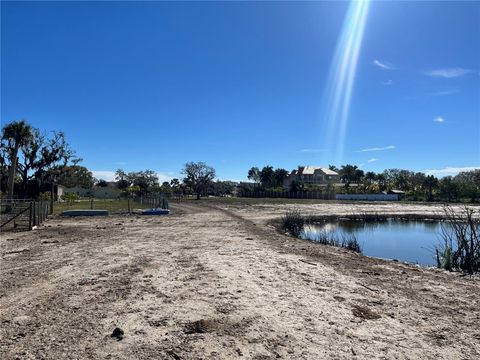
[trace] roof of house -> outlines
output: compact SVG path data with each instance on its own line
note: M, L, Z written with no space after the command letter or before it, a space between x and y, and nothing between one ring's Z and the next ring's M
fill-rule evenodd
M327 175L340 175L337 172L332 170L328 168L321 168L323 172Z
M390 194L397 194L402 195L400 194L405 194L405 192L400 190L393 189L387 192Z
M320 170L322 172L326 175L339 175L338 173L325 167L307 166L303 167L299 167L298 171L291 172L294 174L305 175L313 175L315 172Z

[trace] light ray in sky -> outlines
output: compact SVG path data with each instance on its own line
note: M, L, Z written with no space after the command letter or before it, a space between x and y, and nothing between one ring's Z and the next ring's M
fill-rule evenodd
M335 149L335 164L340 164L343 158L344 146L353 87L362 40L369 7L370 0L360 0L356 1L352 1L349 7L330 70L329 79L326 88L326 105L324 110L326 127L325 132L326 140L325 138L326 147Z

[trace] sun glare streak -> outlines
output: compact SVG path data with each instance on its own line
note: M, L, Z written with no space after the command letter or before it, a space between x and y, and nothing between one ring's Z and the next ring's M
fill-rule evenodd
M329 148L335 148L335 163L340 164L343 157L345 138L348 125L348 119L357 65L366 21L369 7L370 0L358 0L351 3L348 10L330 69L329 78L326 88L325 124L325 142Z

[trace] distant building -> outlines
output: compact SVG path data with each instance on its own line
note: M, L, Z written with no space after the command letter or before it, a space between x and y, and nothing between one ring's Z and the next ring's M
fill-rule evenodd
M387 194L392 195L397 195L399 199L403 199L405 196L405 192L400 190L392 189L387 192Z
M305 166L301 166L294 170L288 175L283 184L285 188L289 188L291 183L294 181L299 182L306 184L323 185L325 186L330 183L333 184L340 182L340 175L336 172L325 167Z

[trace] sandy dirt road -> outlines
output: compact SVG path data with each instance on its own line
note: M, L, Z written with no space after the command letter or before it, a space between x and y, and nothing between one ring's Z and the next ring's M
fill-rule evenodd
M475 359L480 357L480 281L454 274L360 256L343 250L314 244L281 235L265 222L280 213L279 209L237 206L215 206L192 203L174 204L172 217L113 216L101 218L54 219L33 232L0 234L0 359L9 359L353 359ZM115 326L124 329L124 337L120 341L110 336ZM433 211L419 207L408 211ZM340 208L328 211L351 211Z

